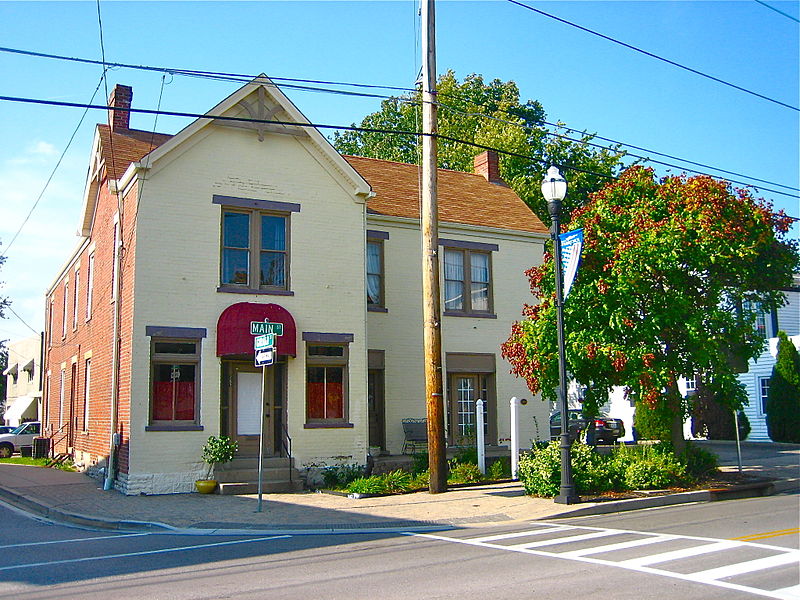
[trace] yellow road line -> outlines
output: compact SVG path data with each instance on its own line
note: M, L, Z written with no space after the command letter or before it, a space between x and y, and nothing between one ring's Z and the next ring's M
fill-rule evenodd
M795 529L776 530L778 531L766 532L733 538L729 538L732 540L749 541L755 541L775 537L800 533L800 529L794 528Z

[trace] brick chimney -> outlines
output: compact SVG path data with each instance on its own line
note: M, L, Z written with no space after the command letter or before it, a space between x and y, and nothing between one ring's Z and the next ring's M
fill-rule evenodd
M128 110L114 110L115 108L130 109L132 101L132 87L124 85L117 84L111 93L108 100L108 108L109 106L108 117L109 125L112 131L129 130L130 118L130 114Z
M498 154L494 151L488 150L474 157L474 173L482 176L491 183L499 185L507 186L500 176L499 171L499 159Z

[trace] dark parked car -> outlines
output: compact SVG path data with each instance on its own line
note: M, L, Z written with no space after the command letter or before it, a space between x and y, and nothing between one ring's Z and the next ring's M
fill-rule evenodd
M590 443L601 443L612 444L625 435L625 429L622 420L608 417L602 415L587 421L583 416L581 410L572 408L569 412L569 433L571 442L579 439L583 431L588 428L587 439ZM557 411L550 415L550 433L551 439L557 439L561 434L561 413Z

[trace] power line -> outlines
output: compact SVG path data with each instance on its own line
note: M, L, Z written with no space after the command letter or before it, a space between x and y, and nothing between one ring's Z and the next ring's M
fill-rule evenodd
M660 56L627 43L569 21L523 3L517 0L507 0L508 2L534 12L541 15L558 21L562 23L599 37L663 62L708 79L743 92L768 101L792 110L800 112L800 108L785 103L716 77Z
M6 247L0 255L0 258L5 257L7 253L17 238L41 200L71 145L89 110L89 105L87 105L77 125L73 131L67 143L58 160L52 170L41 191L28 212L25 218ZM104 74L95 89L89 102L91 104L97 93L105 75Z
M140 65L106 62L89 59L70 57L4 47L0 47L0 51L45 58L92 64L105 64L107 69L114 67L136 69L216 80L246 83L258 77L252 75ZM674 160L742 178L799 192L798 188L735 172L650 149L598 135L592 134L594 138ZM420 104L421 100L388 95L358 92L284 83L284 88L344 95L385 99L414 104ZM275 81L313 83L324 85L339 85L378 89L383 89L415 93L417 89L359 83L330 81L314 79L303 79L280 77L269 77ZM649 157L627 153L629 156L657 164L700 174L706 173L682 166L655 160ZM603 149L613 151L613 148L593 143L566 137L553 132L544 131L545 135L557 137ZM464 114L494 120L521 127L527 127L519 122L508 121L486 114L460 111ZM586 132L560 124L542 121L544 125L584 134ZM454 94L443 94L439 92L439 97L467 98ZM440 107L454 111L459 110L439 102ZM516 116L508 110L499 109L497 111ZM731 181L743 185L752 185L739 181Z
M33 333L38 334L41 332L37 331L32 327L18 314L14 311L10 304L9 304L4 307L8 308L10 312L16 316L24 325L30 329Z
M796 22L800 23L799 19L782 11L766 3L761 0L754 0L759 4L782 15L783 16Z
M425 136L429 134L412 131L353 126L349 126L315 123L307 123L243 117L222 116L184 112L120 107L114 110L145 114L158 114L162 115L212 120L269 124L282 126L353 131L394 135ZM6 96L0 96L0 101L5 101L76 108L89 108L101 110L109 110L106 105L90 105L70 102ZM437 134L438 139L454 142L485 150L491 150L502 154L521 158L543 164L549 164L549 162L529 155L513 152L474 142ZM733 180L728 180L732 183L736 183L748 187L794 198L799 196L781 191ZM562 165L562 169L594 175L610 179L614 178L606 174L571 166ZM659 163L676 168L683 169L683 167L666 163ZM699 174L707 175L709 174L693 171ZM647 158L651 162L659 162Z

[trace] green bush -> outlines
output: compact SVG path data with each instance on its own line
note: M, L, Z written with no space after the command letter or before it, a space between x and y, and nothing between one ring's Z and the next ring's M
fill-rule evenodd
M718 459L715 454L700 447L695 444L687 443L687 446L680 458L686 467L686 473L689 478L696 481L703 481L715 473L718 468Z
M386 492L384 478L381 476L372 476L368 477L361 477L350 482L346 489L347 493L376 494L381 494Z
M539 496L550 497L557 495L560 487L560 450L558 441L554 441L542 448L534 448L531 452L522 454L519 460L517 474L524 487L526 494Z
M494 480L509 479L511 476L510 457L501 457L490 464L487 470L486 478L490 480Z
M426 470L424 471L413 475L411 480L410 489L415 490L420 490L428 488L430 479L429 475L429 471Z
M629 463L626 467L624 473L624 484L627 489L661 489L677 483L685 477L685 466L673 456L653 452L646 456L644 454L640 459Z
M484 478L477 464L469 463L459 463L454 460L451 465L448 481L452 483L480 483Z
M454 458L458 463L465 464L467 463L477 465L478 463L478 456L477 447L472 446L470 447L466 447L459 449Z
M666 402L659 402L654 408L638 400L635 402L634 425L638 439L653 440L671 440L671 431L672 413Z
M384 482L384 493L397 493L406 492L411 489L412 475L406 471L400 470L395 470L381 476Z
M780 442L800 443L800 355L784 331L780 331L778 335L779 339L777 359L769 383L769 388L766 409L768 434L773 441Z
M418 474L428 470L429 466L429 456L427 452L420 452L412 455L412 466L411 470L412 474Z
M364 468L358 465L352 464L341 464L343 465L329 466L322 470L321 474L325 489L346 489L350 483L355 480L363 477L364 473Z

